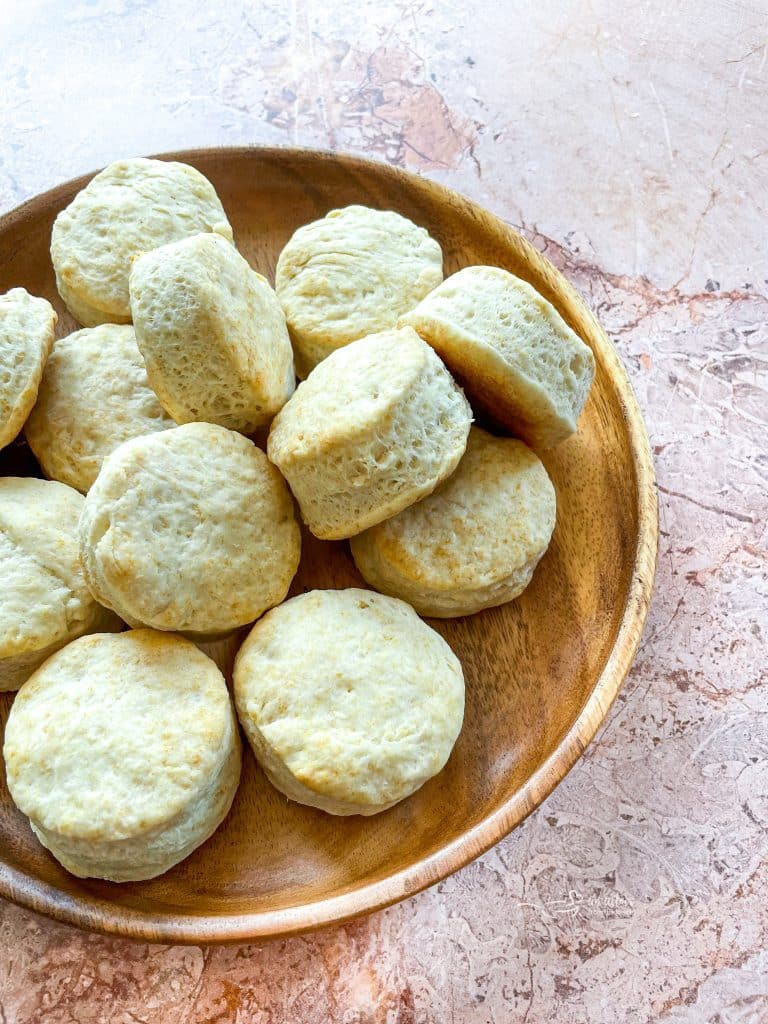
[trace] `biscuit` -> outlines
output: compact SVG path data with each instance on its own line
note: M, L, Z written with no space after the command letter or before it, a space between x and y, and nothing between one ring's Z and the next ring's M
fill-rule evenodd
M466 615L513 600L526 588L550 540L555 525L556 495L545 468L533 451L517 439L497 438L473 426L464 455L453 475L441 487L422 501L350 540L355 563L365 580L377 590L409 602L420 615L447 617Z
M463 269L447 279L410 312L400 318L399 325L413 327L433 347L464 386L474 407L482 410L504 428L536 448L551 448L574 432L592 382L595 366L593 354L550 304L530 284L497 267L475 266Z
M295 386L292 351L285 320L278 299L265 278L253 271L245 259L221 237L213 234L201 234L150 251L135 262L130 277L131 306L138 344L145 361L149 380L163 406L178 423L203 420L248 433L269 422L291 395Z
M84 492L94 483L104 458L125 440L174 426L149 386L143 360L137 346L133 326L104 324L91 329L83 329L55 342L44 372L36 405L26 424L26 439L46 475Z
M57 315L47 300L32 296L22 288L15 288L0 296L0 449L14 440L21 430L35 402L44 368L53 344Z
M26 683L14 701L7 723L3 750L10 794L44 846L74 875L120 881L144 880L159 875L189 855L214 832L229 811L239 781L241 758L238 730L224 679L214 663L188 641L146 629L118 634L98 634L78 639L48 660Z
M346 538L389 517L428 494L454 470L465 448L471 420L471 408L438 357L409 327L368 336L330 354L299 387L272 423L267 452L289 482L310 531L324 540Z
M444 767L461 729L464 706L464 681L461 665L448 644L403 602L355 588L346 590L312 591L294 598L270 612L254 626L238 654L234 672L235 700L239 719L256 756L273 785L291 799L338 815L375 814L406 798Z
M211 184L199 171L183 163L137 158L113 162L93 178L57 216L52 229L51 253L59 294L76 320L84 326L94 326L106 322L127 323L131 320L128 279L132 261L140 254L170 242L205 231L212 231L232 242L232 231L222 206Z
M193 423L127 441L105 459L98 477L86 497L80 522L81 557L88 586L101 602L116 611L129 625L184 632L199 638L220 636L250 622L284 598L299 563L300 535L288 489L276 469L250 440L219 425Z
M0 671L0 691L17 690L33 671L52 654L71 640L86 633L120 629L122 625L114 614L97 604L86 585L80 562L77 531L83 496L64 484L32 478L0 478Z
M323 218L299 228L282 251L276 267L276 290L284 309L295 350L297 369L302 378L333 351L362 337L394 327L399 315L409 310L443 279L441 247L425 230L397 213L354 205L332 211Z

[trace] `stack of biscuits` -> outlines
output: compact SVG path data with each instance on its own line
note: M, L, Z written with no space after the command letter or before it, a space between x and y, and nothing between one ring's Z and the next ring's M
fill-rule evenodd
M7 722L4 751L9 791L43 845L74 875L121 881L147 879L166 871L205 841L226 817L238 787L241 759L240 727L270 782L289 799L337 815L374 815L407 797L444 767L462 729L465 677L447 642L420 617L463 617L513 600L527 587L555 529L556 494L539 454L574 433L595 372L592 352L534 287L499 267L469 266L444 279L441 246L427 231L396 212L349 205L297 229L280 254L273 287L237 250L228 218L211 183L194 168L175 162L135 159L115 162L93 178L54 222L50 249L60 298L82 329L55 340L56 314L50 303L17 287L0 297L0 448L23 432L46 478L0 478L0 690L18 690ZM302 554L299 520L320 540L348 541L354 563L370 589L312 590L286 600ZM240 642L230 690L206 645L232 635ZM488 428L473 427L473 409Z

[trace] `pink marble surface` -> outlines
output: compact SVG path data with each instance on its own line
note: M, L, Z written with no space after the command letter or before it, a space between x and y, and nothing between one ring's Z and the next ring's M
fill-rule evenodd
M768 614L766 561L768 358L768 87L768 12L762 0L618 3L599 0L433 3L428 0L269 0L262 4L111 0L8 0L0 6L0 209L116 157L197 145L251 142L330 146L378 157L449 183L524 230L584 291L622 353L646 416L657 463L662 532L656 595L637 663L605 726L578 766L535 815L482 859L423 895L354 925L272 945L212 949L148 946L85 934L0 903L0 1022L313 1022L412 1024L443 1021L593 1024L764 1024L768 1019L768 725L765 654Z

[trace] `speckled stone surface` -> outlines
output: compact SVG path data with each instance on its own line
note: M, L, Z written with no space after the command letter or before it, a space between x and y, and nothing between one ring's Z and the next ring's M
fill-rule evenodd
M581 287L622 353L646 416L657 463L662 532L656 595L636 665L604 728L576 768L537 813L481 860L419 897L351 926L269 946L206 949L147 946L85 934L0 903L0 1023L211 1022L405 1024L449 1021L590 1024L764 1024L768 1019L768 682L765 652L768 623L766 558L768 363L768 18L763 0L620 3L598 0L432 3L427 0L268 0L259 4L118 0L8 0L0 6L0 208L5 210L44 188L121 156L201 145L255 142L338 147L390 161L448 183L521 228Z

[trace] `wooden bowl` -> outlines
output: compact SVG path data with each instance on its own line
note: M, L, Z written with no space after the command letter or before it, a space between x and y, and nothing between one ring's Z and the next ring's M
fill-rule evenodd
M242 783L229 819L205 845L167 874L149 882L120 885L70 877L40 845L0 782L0 894L25 906L82 927L153 941L201 943L268 939L351 919L414 894L473 860L518 825L552 790L574 764L606 715L635 654L651 594L657 543L657 513L652 463L641 415L615 349L574 289L531 244L489 213L440 185L380 164L344 156L302 150L245 148L174 153L173 157L198 167L214 184L231 219L239 248L256 268L272 278L278 252L296 228L335 207L356 203L394 209L426 227L443 245L446 275L469 264L497 264L528 280L553 303L595 353L598 373L577 434L544 458L557 490L558 516L554 539L529 588L512 604L463 619L432 622L461 658L467 679L465 725L446 769L411 798L375 818L338 818L288 801L272 788L247 752ZM18 284L52 301L59 312L58 336L76 329L56 293L48 251L52 220L88 180L86 176L41 195L0 219L0 293ZM321 543L307 536L294 592L319 587L362 586L345 543ZM0 455L0 474L40 472L22 441ZM13 695L2 695L3 726Z

